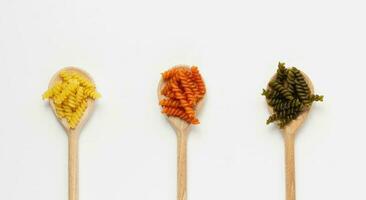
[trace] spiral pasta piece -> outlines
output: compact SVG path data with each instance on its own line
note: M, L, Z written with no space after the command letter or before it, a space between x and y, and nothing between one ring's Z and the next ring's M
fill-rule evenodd
M267 120L266 124L269 124L278 120L278 115L276 114L272 114Z
M162 106L168 107L172 107L176 108L180 107L180 102L176 100L172 99L163 99L161 100L160 100L159 104Z
M100 94L96 90L95 84L82 74L78 72L70 70L63 70L58 74L61 81L57 82L54 86L48 89L43 95L43 99L47 99L53 101L55 108L56 116L61 119L62 118L66 119L70 128L74 129L79 123L88 105L87 101L91 99L94 100L100 98Z
M274 106L281 103L282 102L284 101L280 98L271 98L273 99L268 99L268 104L272 106Z
M268 85L268 90L263 89L262 95L267 99L267 103L273 108L273 113L267 120L267 124L278 122L278 125L282 128L295 119L303 112L308 109L314 101L323 101L323 96L311 94L310 89L301 71L294 67L290 68L286 68L284 63L279 63L276 75L274 79Z
M191 87L190 80L188 74L184 73L183 71L179 71L178 74L179 78L180 76L180 81L185 95L187 100L188 104L191 105L195 104L196 98L196 96Z
M198 68L199 67L193 66L191 69L191 71L193 79L196 83L198 90L198 99L201 99L204 95L206 91L206 87L201 75L200 74Z
M187 114L184 110L180 108L168 107L163 107L162 113L164 113L169 116L179 117L180 118L184 120L189 123L194 124L199 124L199 123L198 119L194 118L191 117L187 115Z
M175 73L179 70L177 68L173 68L169 70L162 73L162 76L164 80L167 80L171 78L177 74Z
M283 83L283 82L286 78L288 72L285 66L285 63L283 63L279 62L277 72L277 76L276 78L278 82Z
M268 99L276 99L280 98L281 95L278 91L274 90L267 90L263 89L262 91L262 95L263 95Z
M323 101L324 96L320 95L311 95L310 100L311 102L318 101Z
M288 109L293 108L299 107L301 103L299 99L293 99L293 100L285 102L281 102L277 104L276 103L273 107L275 111L276 110L279 111Z
M198 102L202 99L206 92L206 88L202 78L199 72L197 67L186 68L180 67L176 67L162 73L162 77L165 83L163 87L160 92L165 98L158 103L162 106L162 113L164 113L168 116L172 116L180 118L188 123L193 124L199 124L199 121L196 117L196 113L195 109Z
M296 77L294 72L292 71L294 70L288 70L287 78L288 90L293 94L295 94L295 86L296 88L295 84L296 85L295 81Z
M289 100L293 100L294 97L293 96L290 91L286 88L278 81L271 81L269 84L273 89L274 90L278 92L287 99Z
M183 92L178 85L178 83L173 83L171 84L172 88L173 93L174 91L175 97L175 98L179 100L180 104L185 111L188 116L193 117L195 114L195 112L193 108L191 107L190 106L186 97Z

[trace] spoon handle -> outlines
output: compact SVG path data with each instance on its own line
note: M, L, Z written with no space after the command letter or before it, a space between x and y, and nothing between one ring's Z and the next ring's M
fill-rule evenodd
M177 169L178 167L177 176L177 199L180 200L186 200L187 198L186 194L187 186L187 132L181 131L179 131L177 135L177 154Z
M68 135L69 159L68 162L69 183L69 200L78 200L78 146L79 134L75 131L70 131Z
M294 148L294 144L295 134L290 133L286 133L284 134L285 146L285 163L286 183L286 200L294 200L296 199L295 180L295 162L294 157L295 159Z

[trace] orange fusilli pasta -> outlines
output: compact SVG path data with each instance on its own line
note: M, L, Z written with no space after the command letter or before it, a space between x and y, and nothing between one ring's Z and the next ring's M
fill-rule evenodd
M165 98L158 103L163 107L162 112L169 116L178 117L190 124L199 124L199 120L196 118L196 114L195 109L198 102L202 99L206 92L206 87L197 67L194 66L190 68L180 67L176 67L162 73L162 77L165 82L164 86L160 92Z

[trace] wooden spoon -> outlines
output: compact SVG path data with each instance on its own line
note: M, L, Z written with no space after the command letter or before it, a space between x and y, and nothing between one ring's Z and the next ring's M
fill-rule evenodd
M285 147L285 162L286 184L286 200L295 200L296 198L295 175L295 155L294 146L295 148L294 142L296 133L299 128L304 122L310 110L311 106L310 105L309 109L300 114L297 118L291 121L291 122L281 129L284 137ZM312 83L308 76L305 73L301 72L310 90L310 93L313 94L314 92L314 88ZM270 113L273 114L273 108L267 104L269 109ZM272 77L271 81L275 79L276 75Z
M187 169L186 171L187 163L187 141L189 130L190 124L183 120L177 117L170 116L166 116L170 124L174 129L177 135L177 200L187 200L187 195L186 193L187 189ZM159 101L165 98L167 98L160 93L165 84L163 78L161 78L158 85L158 99ZM196 106L196 114L202 109L204 103L205 95L198 103ZM181 68L191 68L187 65L178 65L174 67Z
M87 107L78 125L74 129L70 128L70 127L66 119L62 118L61 119L57 118L62 125L66 131L68 138L68 148L69 150L68 157L69 189L69 200L78 200L78 144L80 132L82 128L88 119L92 112L94 107L94 100L89 98L87 101ZM74 71L79 73L83 75L92 82L94 82L88 73L80 69L73 67L66 67L57 72L51 79L49 84L49 88L53 87L57 82L61 81L59 74L62 70ZM54 103L51 99L49 102L56 116L56 111Z

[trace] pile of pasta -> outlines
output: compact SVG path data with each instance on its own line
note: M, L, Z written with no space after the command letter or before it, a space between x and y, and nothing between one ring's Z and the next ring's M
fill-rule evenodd
M267 124L274 122L278 122L281 129L290 122L298 117L301 113L310 108L310 107L314 101L323 101L323 96L312 94L308 85L301 71L294 67L290 68L286 68L284 63L279 63L275 79L269 82L267 90L263 89L263 94L266 98L268 103L273 109L274 113L267 119Z
M177 117L185 121L190 124L199 124L199 120L197 118L195 109L197 104L204 96L206 92L206 87L197 67L193 66L190 68L180 67L176 67L162 73L162 77L165 84L160 93L166 97L158 102L162 107L162 112L169 116Z
M43 95L43 99L48 99L54 103L55 108L57 117L66 119L70 128L74 129L78 124L84 113L88 105L87 101L90 99L94 100L100 97L100 95L96 90L96 86L86 77L82 74L72 70L64 70L59 73L59 77L61 80L57 82L54 86L48 89Z

